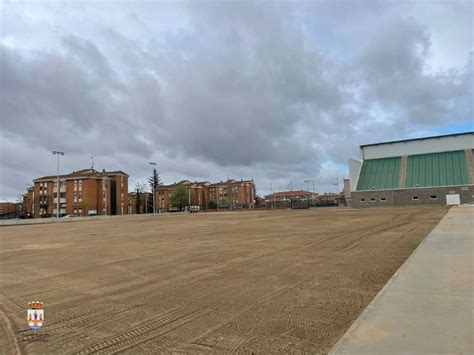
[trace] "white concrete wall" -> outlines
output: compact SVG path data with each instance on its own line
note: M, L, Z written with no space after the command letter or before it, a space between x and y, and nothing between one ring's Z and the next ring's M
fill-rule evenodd
M412 141L395 143L383 143L378 145L362 147L360 152L362 160L392 157L406 155L423 154L450 151L469 149L474 149L474 133L456 136L452 136Z
M349 168L350 189L351 192L356 190L362 164L362 162L358 160L350 159L349 160L348 164Z

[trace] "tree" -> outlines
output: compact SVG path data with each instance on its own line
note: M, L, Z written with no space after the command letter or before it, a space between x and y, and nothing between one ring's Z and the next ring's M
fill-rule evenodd
M23 194L18 194L16 197L16 202L15 202L19 207L18 211L18 215L22 218L25 218L26 214L27 207L26 204L26 199Z
M52 203L52 200L50 196L48 195L43 195L39 197L38 201L38 205L40 213L40 217L49 217L49 209Z
M258 195L256 193L254 200L255 206L258 207L260 206L260 203L262 198Z
M181 211L184 207L188 205L188 189L183 185L178 185L171 190L170 198L170 202L172 206L177 208Z
M234 207L234 192L232 187L229 187L227 192L226 201L227 208L230 209Z
M153 213L153 202L154 188L156 188L162 185L161 179L158 172L157 173L156 167L153 171L152 175L148 179L148 185L149 183L151 193L148 198L147 205L147 209L149 213Z
M82 197L78 204L79 209L82 210L82 215L87 215L88 202L86 198L84 197Z
M146 184L144 183L137 183L135 186L135 190L136 194L134 204L135 202L135 206L136 214L138 214L142 213L141 208L142 204L141 202L143 199L142 195L145 193L146 188Z

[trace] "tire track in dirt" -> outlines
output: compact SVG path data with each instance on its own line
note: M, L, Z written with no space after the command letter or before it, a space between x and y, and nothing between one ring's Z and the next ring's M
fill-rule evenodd
M134 225L129 228L137 232L137 238L127 238L128 230L121 230L118 236L104 223L104 242L85 236L67 254L69 264L48 264L51 253L44 251L31 255L35 264L49 272L49 276L33 275L44 283L38 291L52 292L42 297L56 314L55 321L64 316L69 317L45 327L57 326L65 321L70 325L47 333L45 338L22 343L20 334L17 340L27 353L68 353L84 351L110 353L123 351L128 353L213 352L289 352L296 351L313 353L327 351L336 338L373 296L377 289L424 236L428 224L435 223L441 212L418 209L393 209L364 211L345 211L271 212L270 216L277 216L270 222L257 211L248 214L250 221L246 223L235 214L226 216L209 227L206 223L190 223L194 220L171 216L169 225L164 230L162 224ZM77 326L77 316L98 311L101 304L116 304L120 306L139 303L142 308L85 319ZM26 281L20 284L21 273L8 275L15 266L10 260L4 273L15 287L8 290L11 297L27 297ZM168 323L155 324L153 329L140 328L170 313L193 307L199 310ZM17 325L24 324L24 299L17 299L16 305L8 305L8 314ZM12 227L9 243L13 246L28 238L37 243L36 230L18 233ZM96 255L82 255L84 242L98 250ZM42 235L41 242L56 241L56 233ZM160 242L146 228L160 228ZM186 225L178 239L173 224ZM130 253L147 258L142 264L138 258L129 260ZM99 255L105 261L115 259L109 266L96 261ZM90 288L94 295L80 292L81 287ZM72 236L82 233L77 227L71 229ZM136 333L113 340L117 336L129 333L136 329ZM230 218L235 222L230 228L225 222ZM70 288L70 281L81 280L73 285L79 289ZM22 236L22 241L15 241L15 234ZM112 339L110 344L93 347ZM91 264L99 273L91 272Z
M29 271L30 274L37 274L42 276L42 278L38 278L36 279L45 283L49 280L61 286L75 291L79 293L82 293L94 296L95 292L90 292L91 288L83 287L78 286L77 283L71 280L67 280L62 274L58 274L47 271L47 270L36 267L26 267Z
M403 215L409 218L401 222L394 223L394 220L398 220L400 218L400 214L391 218L389 222L379 224L372 227L370 232L366 232L360 237L350 241L349 243L340 248L338 248L338 252L343 252L348 251L356 247L365 240L369 238L374 235L379 234L391 230L396 229L402 226L406 226L408 222L411 223L411 217L408 213ZM360 230L354 233L357 234L364 230Z
M242 261L242 265L237 268L241 271L252 268L256 266L265 264L268 259L280 254L287 252L297 251L319 243L344 237L363 231L366 228L355 228L354 230L340 234L335 236L331 236L321 239L315 241L303 246L292 247L288 247L269 253L267 253L258 257L254 257L253 260L246 260ZM135 293L142 288L138 286L149 286L149 279L147 281L127 287L130 291L131 295ZM101 296L107 296L116 294L119 291L123 294L125 290L123 290L114 290L107 293L102 293ZM194 284L214 278L214 274L203 278L194 282ZM223 265L216 268L215 272L228 269L228 265ZM199 256L192 256L183 260L191 260L196 258ZM386 220L385 222L375 225L376 226L386 226ZM149 290L142 290L143 293L149 293ZM186 284L181 287L186 288L190 284ZM211 252L207 253L212 256L215 252ZM392 217L397 219L398 216ZM177 292L177 289L173 290Z
M69 350L74 349L74 342L76 343L76 347L81 347L82 343L77 341L78 337L88 338L88 336L81 332L86 325L88 333L100 327L105 323L113 321L120 317L125 313L133 310L141 306L140 305L126 309L108 315L106 314L99 317L101 319L95 318L91 321L90 319L80 323L82 327L76 327L76 324L70 327L58 329L52 332L45 332L48 338L47 343L35 345L35 351L53 347L67 346ZM73 329L73 331L68 331L68 329Z
M344 246L340 249L339 248L338 252L346 252L351 250L355 248L360 244L371 237L378 234L391 230L393 230L406 225L406 222L401 222L401 223L390 225L364 234L359 238L350 242L349 244Z
M244 267L238 269L241 271L248 268L254 268L259 265L263 265L267 262L266 258L273 257L280 254L291 253L305 248L308 246L300 246L298 247L290 247L270 253L252 261L247 263ZM258 302L253 302L254 306L247 308L238 314L226 319L222 326L212 329L215 331L231 320L235 321L238 328L241 320L243 324L248 324L248 321L242 319L241 313L247 312L257 304L258 305L268 300L265 298ZM241 345L237 345L237 338L228 339L228 345L227 342L215 344L217 349L231 352L237 349ZM352 231L333 236L315 241L311 244L319 243L343 237L348 235L352 235L356 232L360 232L364 230L363 228L357 228ZM204 335L192 341L193 344L202 345L207 345L199 341ZM279 294L286 292L288 288L297 287L294 285L290 285ZM307 330L311 328L311 327L308 323L302 327ZM388 228L386 222L378 224L385 227L380 229ZM270 298L277 297L277 294L273 294ZM278 271L274 271L277 273L281 273L282 269ZM260 285L259 290L265 285ZM248 334L245 338L247 338L252 334ZM293 264L290 268L296 267ZM249 333L253 333L251 329Z
M326 242L329 241L334 241L336 240L344 237L356 235L360 233L365 231L367 227L358 227L346 232L328 236L324 238L313 241L299 248L304 248L311 247L320 243ZM387 225L387 221L384 221L384 222L372 225L371 224L371 228L375 228ZM392 216L390 219L389 223L394 219L399 218L400 214L395 215L397 216Z
M219 342L213 346L216 349L222 350L225 352L234 352L245 343L245 339L252 335L254 330L253 328L246 332L246 336L238 336L232 335ZM363 235L355 240L351 240L349 245L345 244L342 250L345 252L360 244L365 239L373 235L399 226L406 225L406 221L395 223L392 222L398 219L400 215L396 215L387 225L387 221L376 226L380 227L376 231ZM290 319L289 321L294 327L297 335L303 338L309 333L317 333L317 326L312 322L308 320L297 319ZM360 233L364 231L364 228L357 228L352 231L333 236L316 241L310 244L315 244L327 241L344 237L344 236L353 235L358 232ZM239 329L239 323L248 325L249 321L245 319L244 315L237 315L225 321L226 324L232 319L236 324L237 329ZM279 327L288 329L288 325L284 325L285 322L280 319L272 318L274 322L279 322L279 324L273 326ZM280 250L272 254L277 254L287 252L291 252L297 249L301 249L304 247L295 247L284 251ZM193 340L193 344L208 345L202 342L203 335L197 339ZM249 309L242 311L248 313ZM292 287L296 287L294 284Z
M39 332L50 335L61 331L65 329L78 328L82 325L98 324L108 320L112 317L139 307L139 305L130 305L125 307L109 306L103 307L98 310L86 312L76 316L71 316L51 325L45 325ZM17 334L22 337L23 342L27 342L33 340L38 336L38 332L33 330L28 329L18 332Z
M175 311L169 313L143 325L133 328L117 336L114 336L104 341L95 344L77 353L79 355L94 353L116 353L142 344L158 337L172 330L184 325L209 312L209 310L204 310L194 307L187 307L182 309Z
M220 301L224 300L224 301L233 295L235 291L233 289L229 289L217 295L205 282L199 282L186 285L182 288L180 288L180 293L193 292L194 295L201 295L193 300L193 305L189 306L192 309L199 309L204 315L212 311L210 309L219 307ZM262 297L260 297L258 302L255 302L256 296L262 296L260 290L264 289L272 284L274 280L268 279L262 279L255 285L258 286L250 291L254 295L242 294L239 296L254 300L252 306L245 308L247 310L256 306L254 305L263 303L285 292L295 284L289 285L277 291L268 292ZM144 341L136 344L130 344L130 347L136 346L153 339L157 337L153 336L147 336L140 338ZM283 270L296 267L293 265L282 267ZM263 261L259 261L258 264L263 263ZM143 303L144 299L140 299ZM226 319L223 323L227 323ZM204 344L196 344L200 346Z
M1 299L0 308L0 334L2 334L2 339L0 339L0 343L1 347L5 353L10 354L23 354L22 348L18 342L15 333L12 323L4 310L1 306L6 304L4 295L0 295L0 301Z
M397 235L398 238L403 237L410 232L416 229L420 226L420 221L424 220L419 216L420 219L414 220L413 215L409 213L401 213L391 217L389 224L384 227L371 232L366 234L361 238L349 245L342 249L341 251L347 251L351 250L355 248L362 242L372 236L381 233L389 231L392 232L397 232L399 228L406 226L408 228ZM399 222L400 216L406 217L406 220ZM384 240L383 239L384 243L389 243L391 240ZM381 246L379 243L379 251ZM423 213L423 215L427 213Z
M217 350L226 352L227 353L234 353L250 339L246 336L232 335L230 335L223 340L216 344L213 348Z
M239 323L247 325L253 323L248 321L248 314L251 309L260 309L262 304L267 304L273 299L282 295L288 291L288 290L298 286L304 283L302 280L301 282L284 287L276 291L269 291L257 299L254 297L251 305L246 307L229 317L227 317L221 321L219 325L191 340L190 343L198 345L209 346L225 352L234 352L251 338L255 335L253 333L255 329L253 325L250 329L243 331L240 335L235 338L229 339L225 338L212 345L206 343L206 336L226 326L230 322L234 322L236 329L243 328ZM262 289L261 285L257 289ZM270 280L267 284L271 283Z
M268 259L272 258L279 254L295 252L302 249L306 249L309 245L304 245L306 246L289 247L271 252L258 257L254 257L253 260L246 260L242 261L240 266L237 267L238 270L243 271L253 268L259 265L264 265ZM206 276L189 284L185 284L178 288L173 288L173 292L180 292L193 291L197 284L203 285L206 281L213 279L215 275L210 276ZM337 235L317 240L309 244L313 245L327 241L333 240L353 234L365 230L365 228L356 228L354 230ZM139 294L150 294L148 287L142 288L134 285L129 287L130 296L141 298ZM223 265L216 268L215 272L221 270L232 273L234 270L229 270L229 265ZM154 294L154 297L166 295L168 292L166 290L158 294ZM376 225L377 226L386 226L386 221ZM142 286L148 286L150 285L149 281L145 281ZM117 290L110 291L110 295L116 294ZM193 259L198 256L193 256L185 259ZM162 288L162 285L156 285L157 288ZM397 215L391 219L395 219L399 217ZM138 295L136 290L140 290ZM214 253L208 253L211 255Z
M110 306L103 310L99 310L95 312L87 312L79 316L72 316L61 322L49 326L45 326L43 330L48 336L48 343L43 345L45 348L55 345L60 345L68 340L72 340L78 334L80 329L76 332L65 334L61 332L73 326L77 329L77 325L86 326L88 330L94 329L99 325L104 322L110 321L110 319L115 318L139 306L131 306L120 309L120 311L115 308ZM208 286L205 282L199 282L184 285L180 292L192 292L201 296L193 301L192 309L206 310L211 305L216 305L220 299L231 296L234 291L231 289L224 293L216 295ZM23 337L23 342L34 341L38 336L27 330L27 335ZM260 288L271 285L272 281L264 278L260 283ZM149 296L145 298L140 298L141 304L146 303ZM148 301L156 300L156 294L154 294ZM51 334L55 334L55 338L50 338ZM40 345L39 350L44 349ZM95 328L90 326L95 324ZM146 341L146 336L142 341Z

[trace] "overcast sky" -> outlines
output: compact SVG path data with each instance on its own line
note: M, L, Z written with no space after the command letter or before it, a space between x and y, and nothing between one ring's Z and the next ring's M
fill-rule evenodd
M0 160L1 165L0 200L14 199L33 178L56 173L56 161L50 150L62 150L61 173L89 167L92 154L97 170L123 170L130 175L130 190L139 181L144 181L150 172L149 161L155 161L163 181L169 183L182 179L221 181L227 178L254 178L259 194L288 189L291 181L294 189L305 188L304 180L314 180L318 192L334 190L333 182L347 176L347 159L358 156L358 145L367 143L473 130L473 54L474 10L472 1L365 1L271 2L184 2L176 3L108 1L21 2L4 0L0 5L2 9L0 41Z

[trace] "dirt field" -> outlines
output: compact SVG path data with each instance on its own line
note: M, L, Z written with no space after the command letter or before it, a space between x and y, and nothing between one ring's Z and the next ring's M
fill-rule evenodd
M415 208L341 209L333 208L309 210L244 212L177 215L0 228L0 349L27 353L154 352L251 352L264 354L274 352L327 352L399 267L448 210L443 207ZM26 326L26 303L35 299L45 302L46 326L36 334Z

